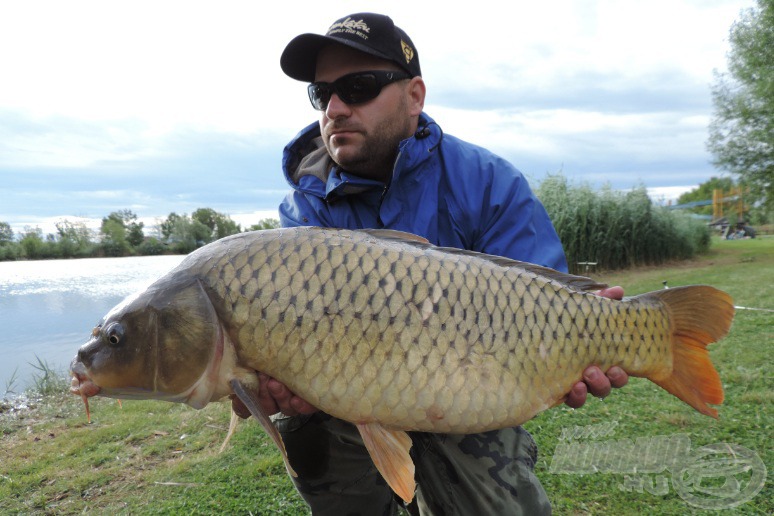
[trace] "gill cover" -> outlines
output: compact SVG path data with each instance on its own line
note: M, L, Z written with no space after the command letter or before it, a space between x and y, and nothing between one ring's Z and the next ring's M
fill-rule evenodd
M91 339L81 347L72 368L86 374L92 382L102 389L101 395L129 398L155 398L172 400L191 390L206 372L217 351L219 326L216 313L201 283L194 278L179 278L173 277L163 278L135 297L129 298L110 311L92 333Z

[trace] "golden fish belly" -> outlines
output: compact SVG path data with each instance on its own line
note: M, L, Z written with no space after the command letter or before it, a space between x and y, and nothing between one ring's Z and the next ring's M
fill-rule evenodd
M311 403L332 415L354 422L379 422L391 428L454 433L467 433L520 424L561 399L590 364L623 366L630 374L646 376L671 369L670 322L663 305L654 299L616 302L574 290L541 275L473 255L375 238L360 232L290 230L259 235L202 263L200 274L213 293L216 309L238 350L239 360L246 366L274 376Z

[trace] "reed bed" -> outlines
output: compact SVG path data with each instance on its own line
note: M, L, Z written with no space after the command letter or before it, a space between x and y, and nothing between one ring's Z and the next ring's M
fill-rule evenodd
M612 270L635 266L659 264L674 260L689 259L708 250L711 239L710 231L704 222L653 204L643 185L628 192L617 191L606 186L597 192L587 185L573 185L562 175L553 175L545 179L536 190L537 195L543 203L563 244L571 272L584 272L586 262L595 263L597 269Z

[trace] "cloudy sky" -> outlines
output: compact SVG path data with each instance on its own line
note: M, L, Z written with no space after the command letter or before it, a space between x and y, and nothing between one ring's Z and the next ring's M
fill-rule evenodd
M317 116L306 99L305 85L285 77L279 67L279 56L289 40L303 32L323 33L337 17L365 10L387 13L410 34L417 48L428 89L426 111L449 133L487 147L513 162L534 183L559 170L572 181L628 189L644 183L656 197L669 197L719 174L712 166L705 145L712 106L709 92L714 70L725 71L729 28L742 9L754 6L753 0L593 0L433 2L395 0L388 2L250 1L48 1L0 2L0 218L18 230L36 225L49 233L57 220L99 219L114 210L130 209L149 225L173 211L187 214L200 207L212 207L247 225L272 216L288 188L279 169L283 145Z

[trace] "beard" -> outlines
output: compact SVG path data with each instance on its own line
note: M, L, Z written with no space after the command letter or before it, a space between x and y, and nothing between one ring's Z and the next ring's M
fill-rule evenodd
M397 155L400 142L412 135L412 121L409 115L405 98L401 97L401 102L389 117L374 125L371 131L363 127L350 127L345 120L335 121L326 128L326 136L323 140L329 154L334 161L345 170L361 177L389 182ZM352 142L346 142L340 147L331 143L329 131L350 130L357 131L362 139L361 143L356 145Z

